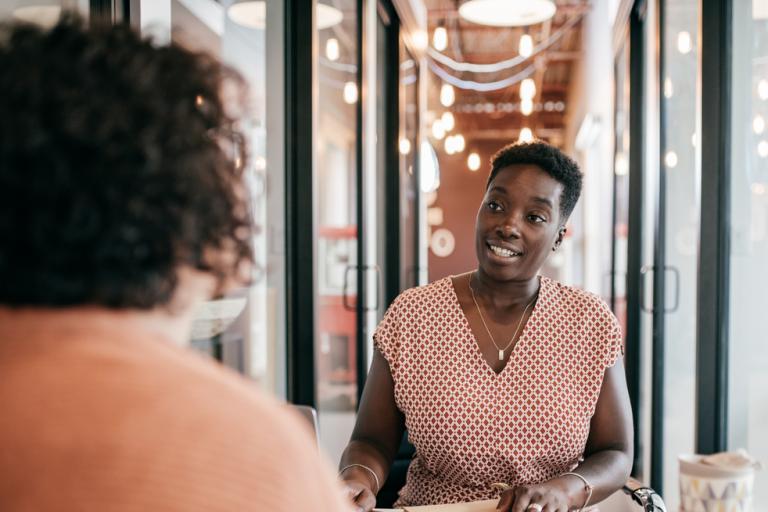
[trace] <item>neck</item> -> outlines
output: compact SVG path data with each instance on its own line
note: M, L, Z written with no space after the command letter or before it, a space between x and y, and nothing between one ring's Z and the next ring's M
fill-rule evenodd
M493 279L484 273L479 267L476 271L470 274L470 283L474 290L475 294L483 296L485 300L497 308L501 308L524 307L532 301L538 292L540 284L539 276L535 276L529 279L523 280L505 281L501 282Z

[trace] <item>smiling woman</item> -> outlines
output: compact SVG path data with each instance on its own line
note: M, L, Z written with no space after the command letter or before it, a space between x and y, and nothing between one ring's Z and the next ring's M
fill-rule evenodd
M631 413L620 356L623 350L620 327L606 304L593 295L538 276L543 263L563 241L565 225L580 195L582 175L576 164L557 149L542 142L509 145L495 154L485 193L475 220L478 269L404 292L394 301L374 335L375 353L352 439L342 458L342 473L350 492L365 511L374 506L378 483L385 480L405 427L417 451L396 505L424 505L500 498L499 510L567 511L600 501L622 486L630 470L633 442Z

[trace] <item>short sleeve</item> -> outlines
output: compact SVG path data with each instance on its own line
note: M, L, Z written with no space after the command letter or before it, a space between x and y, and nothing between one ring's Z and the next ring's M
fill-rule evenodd
M401 294L392 303L387 310L384 316L378 325L373 335L373 343L375 348L382 354L389 364L391 373L394 375L398 367L400 348L402 337L402 326L401 319L403 304L403 295Z

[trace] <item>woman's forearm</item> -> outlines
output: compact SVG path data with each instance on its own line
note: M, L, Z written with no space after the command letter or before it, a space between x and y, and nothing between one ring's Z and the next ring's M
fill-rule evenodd
M588 504L594 504L606 498L622 487L630 475L632 462L632 457L627 451L616 449L605 449L589 455L574 471L583 477L592 487L592 492ZM571 508L578 509L584 505L588 494L584 482L578 477L571 475L564 475L551 480L552 484L560 486L568 496Z
M378 492L386 480L394 455L385 453L384 449L377 447L375 443L366 440L352 439L343 453L340 464L341 476L342 480L354 480L369 486L374 494ZM375 478L371 475L371 471L376 474ZM355 464L364 466L369 469L363 468Z

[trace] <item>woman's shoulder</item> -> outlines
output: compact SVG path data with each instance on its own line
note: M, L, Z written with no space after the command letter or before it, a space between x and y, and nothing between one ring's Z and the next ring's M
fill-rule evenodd
M452 278L449 276L434 281L427 284L407 289L399 294L393 303L400 307L415 306L422 307L427 303L446 300L452 291Z
M542 276L542 280L548 288L550 296L554 305L582 313L586 310L602 319L613 319L614 315L610 307L605 300L595 293Z

